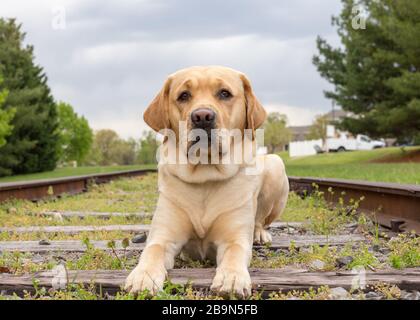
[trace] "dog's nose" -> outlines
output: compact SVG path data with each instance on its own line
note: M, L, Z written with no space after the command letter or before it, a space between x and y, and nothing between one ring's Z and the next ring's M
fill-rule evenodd
M191 120L195 127L198 128L210 128L214 127L216 117L216 113L212 110L208 108L201 108L194 110L191 114Z

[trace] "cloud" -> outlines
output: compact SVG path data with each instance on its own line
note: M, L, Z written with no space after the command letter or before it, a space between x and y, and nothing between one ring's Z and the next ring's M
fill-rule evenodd
M109 118L103 119L96 119L90 122L91 127L95 130L107 129L111 129L119 133L119 135L126 138L131 137L139 137L143 131L149 129L146 124L142 120L139 114L137 117L128 117L124 116L113 120L109 120Z
M330 23L330 16L339 12L341 2L334 0L297 0L288 2L272 0L255 1L241 0L232 1L160 0L122 0L118 1L46 0L41 2L26 0L19 1L1 0L0 7L3 16L15 16L23 25L23 29L27 34L26 42L34 45L37 62L45 68L55 98L72 104L77 112L86 116L94 128L112 128L125 137L132 136L139 137L146 126L141 117L142 112L161 87L166 76L181 68L193 65L219 64L229 66L244 72L249 76L257 96L263 104L284 110L291 122L308 121L311 115L329 110L330 103L322 94L330 86L320 77L312 63L312 56L316 53L315 38L320 34L336 45L339 41ZM52 30L53 9L57 6L65 7L67 27L63 30Z
M288 126L299 126L310 125L316 116L325 112L325 110L308 109L300 107L284 105L266 105L265 107L268 112L278 112L286 115L288 120Z

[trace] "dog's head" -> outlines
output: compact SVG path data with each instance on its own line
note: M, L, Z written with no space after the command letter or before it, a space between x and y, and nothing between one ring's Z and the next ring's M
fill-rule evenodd
M178 137L180 133L180 120L185 123L189 131L195 129L205 130L210 140L212 129L241 129L239 130L250 129L254 130L261 126L266 117L266 112L254 94L249 80L244 74L229 68L217 66L193 67L181 70L169 76L165 82L163 87L148 107L144 114L144 120L155 131L166 129L172 129Z

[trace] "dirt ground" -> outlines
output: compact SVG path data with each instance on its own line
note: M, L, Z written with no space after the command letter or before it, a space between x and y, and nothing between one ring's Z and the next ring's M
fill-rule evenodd
M406 153L402 155L392 155L370 161L373 163L420 163L420 150L415 150L411 151L404 152Z

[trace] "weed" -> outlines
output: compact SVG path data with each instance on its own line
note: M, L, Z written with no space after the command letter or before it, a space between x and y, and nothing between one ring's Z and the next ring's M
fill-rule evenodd
M392 300L399 299L401 296L401 290L397 287L394 285L387 284L383 283L379 283L374 286L374 290L377 292L381 293L387 300Z
M415 236L414 234L409 234L400 234L396 237L392 238L388 243L388 246L391 251L389 258L390 264L395 268L400 269L410 267L416 267L420 266L420 238Z

